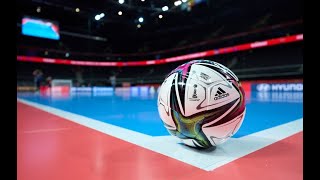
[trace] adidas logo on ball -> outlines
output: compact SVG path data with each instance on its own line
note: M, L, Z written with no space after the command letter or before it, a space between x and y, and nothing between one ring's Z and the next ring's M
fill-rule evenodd
M222 88L218 87L218 89L215 95L214 100L218 100L226 97L229 96L229 93L226 93Z

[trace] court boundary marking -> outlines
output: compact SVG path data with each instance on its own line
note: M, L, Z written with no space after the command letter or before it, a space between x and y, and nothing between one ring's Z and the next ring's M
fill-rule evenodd
M181 145L179 139L172 136L158 136L154 137L107 123L80 115L30 101L19 98L16 98L18 102L22 103L41 110L81 125L103 133L139 146L164 155L191 165L206 171L211 171L219 167L265 147L302 131L303 131L303 118L298 119L290 122L267 129L238 138L232 138L222 145L217 147L214 151L201 151Z

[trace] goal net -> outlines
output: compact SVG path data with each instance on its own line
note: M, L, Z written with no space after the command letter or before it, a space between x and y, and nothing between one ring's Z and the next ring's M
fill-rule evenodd
M72 80L70 79L53 79L51 82L51 92L56 93L70 93L72 86Z

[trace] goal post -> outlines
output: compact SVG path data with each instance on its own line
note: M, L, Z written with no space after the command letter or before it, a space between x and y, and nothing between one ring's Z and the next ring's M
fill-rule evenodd
M72 80L70 79L53 79L51 82L51 92L70 92L72 87Z

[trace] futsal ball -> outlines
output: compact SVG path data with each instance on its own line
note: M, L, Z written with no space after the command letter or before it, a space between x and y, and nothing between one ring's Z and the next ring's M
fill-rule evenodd
M207 60L194 60L181 65L168 74L161 86L158 96L158 111L165 127L171 135L175 136L181 139L184 144L199 148L209 148L221 144L225 142L238 131L244 119L246 107L245 106L245 94L238 78L230 69L216 62Z

